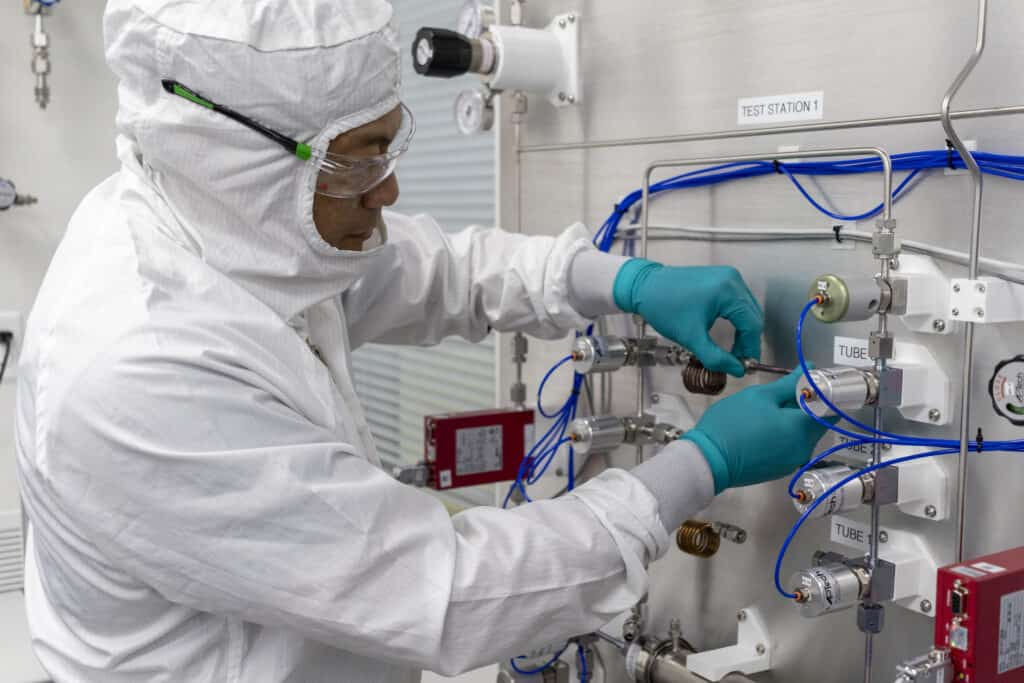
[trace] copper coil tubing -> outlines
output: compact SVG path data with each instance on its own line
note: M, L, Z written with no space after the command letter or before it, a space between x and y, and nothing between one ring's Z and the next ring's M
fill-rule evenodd
M721 544L721 536L711 523L699 520L689 520L679 527L676 536L677 545L682 552L701 558L712 558L718 551Z
M688 364L682 371L682 379L684 387L691 393L710 396L715 396L723 392L727 384L727 375L723 372L718 372L709 370L695 358L691 358Z

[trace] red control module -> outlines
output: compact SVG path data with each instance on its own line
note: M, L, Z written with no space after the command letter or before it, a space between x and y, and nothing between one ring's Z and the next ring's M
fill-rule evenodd
M957 682L972 683L1024 683L1024 547L940 569L938 573L935 648L950 650Z
M491 410L425 417L425 460L428 470L428 487L442 490L514 480L520 464L533 441L535 416L533 410Z

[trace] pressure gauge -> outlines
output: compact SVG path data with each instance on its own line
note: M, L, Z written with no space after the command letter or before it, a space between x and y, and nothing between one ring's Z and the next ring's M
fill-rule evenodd
M478 0L468 0L461 9L458 20L457 29L461 34L474 39L478 38L496 22L496 13L493 7L485 6Z
M491 130L494 123L494 110L489 92L485 92L480 89L472 89L461 92L455 102L455 116L457 125L460 132L465 135L472 135Z
M14 204L17 198L16 188L11 181L0 178L0 210L6 210Z
M994 374L989 384L989 390L996 412L1015 425L1024 427L1024 355L1001 363L997 366Z

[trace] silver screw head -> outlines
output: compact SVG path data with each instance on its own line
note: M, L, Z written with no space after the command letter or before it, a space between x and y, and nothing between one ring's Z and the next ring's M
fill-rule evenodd
M919 606L922 612L926 613L930 613L933 608L931 601L927 600L922 600Z
M937 517L937 508L933 505L928 505L925 509L925 515L930 518L934 518Z
M979 307L975 309L975 313L978 318L984 318L985 313L984 309Z
M942 416L941 412L937 409L931 409L928 414L929 420L933 422L938 422L941 420Z
M569 23L575 23L576 19L577 18L575 14L569 14L567 18L568 18Z
M660 401L660 394L653 394L651 397L651 402L654 404L658 404Z
M561 91L558 95L558 99L563 102L566 101L567 97L566 93L562 92Z
M953 290L956 294L957 293L961 292L961 287L958 283L953 286Z
M986 291L986 287L983 283L979 283L977 286L977 291L980 293L985 293Z
M935 320L933 323L933 329L938 332L944 332L946 329L946 325L945 321L941 320Z
M559 27L564 29L567 25L567 21L564 19L563 19L559 21Z
M756 651L758 655L764 655L766 652L766 648L764 644L759 643L756 647Z
M570 95L570 96L567 97L567 101L571 104L575 104L576 100L575 96Z
M960 313L960 311L958 308L954 308L952 311L953 316L955 317L959 317Z
M888 542L889 540L889 536L887 532L882 530L879 534L879 542L884 544Z
M741 611L737 613L737 620L741 622L745 621L747 619L747 615L745 611Z

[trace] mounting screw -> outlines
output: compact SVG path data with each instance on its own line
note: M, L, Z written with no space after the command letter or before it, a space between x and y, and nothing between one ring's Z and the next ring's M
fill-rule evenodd
M936 423L940 421L942 417L941 412L937 409L931 409L928 414L929 420Z
M956 293L960 293L961 291L961 286L958 284L954 284L953 289L954 292Z
M955 317L959 317L960 313L960 311L958 308L954 308L952 311L953 316Z
M660 394L653 394L651 397L651 402L654 404L658 404L660 401Z
M926 599L921 601L920 606L921 611L925 613L931 613L933 606L929 600Z
M567 98L568 103L571 104L575 104L576 100L575 96L569 95Z
M984 309L979 307L975 309L975 313L978 318L984 318L985 313Z
M985 285L981 283L977 285L977 291L982 294L986 292L986 287Z
M764 644L759 643L756 647L756 651L759 656L763 656L766 652L766 648Z
M737 620L741 622L745 621L747 618L747 614L745 611L741 611L737 613Z
M933 505L926 506L924 511L926 516L930 518L934 518L937 517L937 508Z
M555 473L556 477L561 477L565 475L565 473L563 469L559 467L558 469L557 467Z
M898 257L895 256L890 259L890 268L893 270L899 270L900 266L900 262Z
M559 92L558 97L559 100L563 102L567 100L567 96L565 92Z
M567 18L570 23L574 23L576 20L576 15L574 14L569 14Z
M889 540L889 536L887 532L882 530L879 534L879 542L883 544L887 543Z
M566 19L563 19L559 21L559 27L564 29L567 25L567 23Z
M946 329L946 324L944 320L935 320L933 323L933 329L937 332L944 332Z

